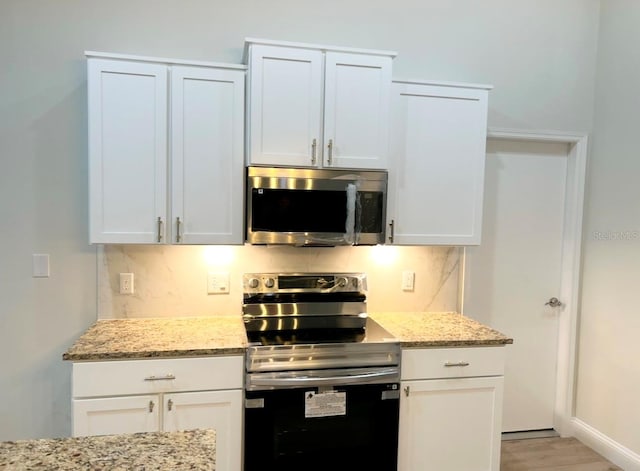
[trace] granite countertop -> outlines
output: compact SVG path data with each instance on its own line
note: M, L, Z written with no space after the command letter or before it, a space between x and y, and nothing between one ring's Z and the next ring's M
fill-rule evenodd
M248 344L241 316L220 316L215 317L161 318L117 319L99 320L84 333L63 355L63 360L80 361L94 361L123 359L204 356L243 354ZM453 312L386 312L382 313L369 313L370 317L380 324L401 342L401 347L444 347L500 345L513 343L513 339L466 316Z
M513 344L513 339L487 326L459 313L453 312L386 312L384 313L369 313L370 317L374 319L390 333L401 341L401 346L405 348L435 347L483 346Z
M86 361L145 358L150 358L244 354L247 344L246 332L240 316L219 316L213 317L112 319L99 320L84 333L63 355L63 360Z
M9 471L38 470L64 471L69 470L94 470L107 469L111 471L190 470L215 470L216 450L216 432L212 430L194 430L192 431L140 433L98 436L0 442L0 469Z

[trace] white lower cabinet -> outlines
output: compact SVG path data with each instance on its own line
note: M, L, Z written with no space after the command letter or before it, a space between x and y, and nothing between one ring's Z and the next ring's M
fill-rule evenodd
M504 358L504 347L475 347L471 348L413 349L404 350L402 359L398 471L404 471L500 471L500 459Z
M241 469L242 426L243 394L242 387L243 357L239 356L201 358L133 360L93 362L78 362L73 364L73 436L82 436L159 431L172 431L208 428L216 430L216 470L221 471L237 471Z

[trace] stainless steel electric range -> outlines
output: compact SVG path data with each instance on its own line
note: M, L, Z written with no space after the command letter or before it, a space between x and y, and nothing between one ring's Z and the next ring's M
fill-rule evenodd
M243 316L249 342L246 358L245 395L245 471L272 469L285 470L350 470L364 468L392 471L396 469L398 431L400 346L398 341L367 315L366 294L366 275L361 273L253 273L244 275Z

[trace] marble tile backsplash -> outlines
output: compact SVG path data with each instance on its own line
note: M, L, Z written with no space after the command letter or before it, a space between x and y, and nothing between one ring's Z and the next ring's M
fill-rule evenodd
M369 312L459 311L459 271L462 249L454 247L401 247L393 246L313 248L251 246L158 246L136 245L105 245L98 248L98 319L121 318L240 315L242 299L242 274L250 272L365 272L368 280L367 307ZM229 273L230 289L228 294L207 294L207 275L209 271ZM135 292L131 295L119 295L119 273L133 273ZM411 292L400 289L403 270L415 271L415 289Z

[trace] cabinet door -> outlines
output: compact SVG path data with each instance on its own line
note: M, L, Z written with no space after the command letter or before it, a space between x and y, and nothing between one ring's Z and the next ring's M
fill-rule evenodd
M408 381L401 383L402 393L400 405L399 452L398 471L428 470L447 471L499 471L500 459L503 377Z
M387 162L392 58L388 57L341 53L327 52L325 58L325 99L324 122L324 166L329 167L368 169L387 169Z
M389 174L389 223L393 222L393 243L400 245L476 245L480 244L482 213L487 113L487 90L415 84L393 83L392 88L392 106L391 159Z
M322 149L321 131L323 73L323 56L321 51L257 45L252 45L250 50L249 71L248 163L254 165L276 165L309 167L316 166L320 160L319 153Z
M242 244L244 240L243 227L243 189L242 185L244 164L244 71L174 66L171 71L171 172L172 178L171 243L200 244Z
M216 470L223 471L236 471L241 469L242 429L242 390L228 390L224 391L214 391L168 394L164 394L164 419L163 430L170 431L204 428L211 428L216 430Z
M106 398L84 399L76 399L72 400L73 412L73 436L85 436L159 431L160 404L158 395L145 395L143 396L130 396Z
M162 65L90 58L88 62L88 80L90 211L90 243L156 243L163 240L166 227L167 118L167 67Z

